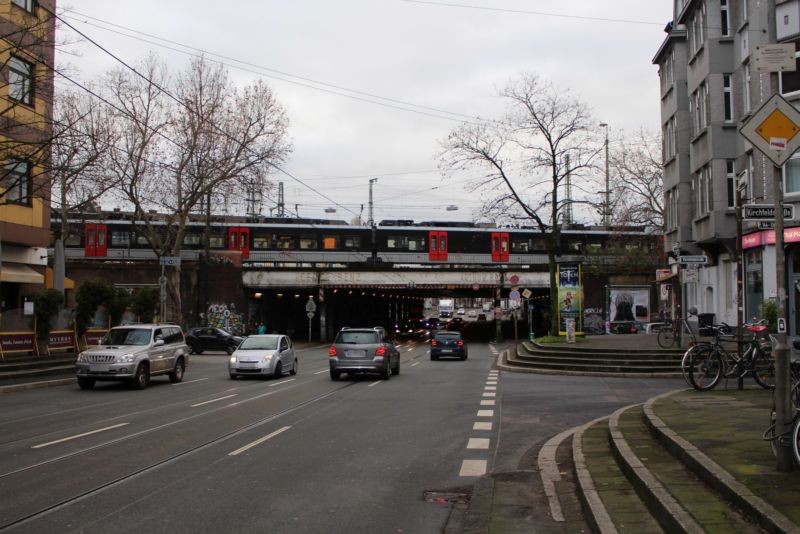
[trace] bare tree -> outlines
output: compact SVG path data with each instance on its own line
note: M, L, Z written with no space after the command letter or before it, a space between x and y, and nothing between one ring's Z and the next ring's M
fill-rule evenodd
M259 80L243 88L235 87L222 68L203 59L195 59L186 70L173 79L167 78L166 67L152 55L142 64L140 76L129 71L113 71L106 79L107 98L115 105L114 117L121 148L112 152L110 168L120 182L123 199L132 205L145 237L158 256L180 256L189 215L206 198L219 189L234 184L252 184L256 178L263 180L275 165L285 160L291 149L287 141L288 118L268 86ZM175 320L181 317L180 266L167 270L167 319ZM166 216L166 230L147 215L152 208Z
M609 165L611 169L612 209L613 221L618 224L644 225L659 228L663 227L664 217L663 176L661 159L660 138L641 130L634 138L629 140L621 139L617 148L612 151Z
M590 138L590 125L594 124L588 109L582 102L535 75L526 73L510 83L500 94L508 103L508 115L500 122L464 123L451 132L443 144L444 150L441 156L444 168L449 172L478 168L486 172L486 177L473 183L474 190L488 192L484 212L515 219L532 220L546 239L549 264L551 315L551 332L558 333L556 264L559 253L559 229L569 199L561 199L558 194L568 175L576 177L591 169L600 149Z

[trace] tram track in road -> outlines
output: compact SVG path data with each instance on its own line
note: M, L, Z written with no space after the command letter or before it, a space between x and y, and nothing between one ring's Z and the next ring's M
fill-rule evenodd
M77 503L168 465L231 439L337 394L342 391L358 384L358 381L339 385L334 389L260 418L255 421L245 424L157 461L153 462L106 482L101 483L32 512L0 525L0 533L21 526L54 512ZM148 429L77 451L9 472L0 474L0 479L7 477L83 454L152 432L210 413L203 412L172 422ZM281 390L273 390L247 401L276 393Z

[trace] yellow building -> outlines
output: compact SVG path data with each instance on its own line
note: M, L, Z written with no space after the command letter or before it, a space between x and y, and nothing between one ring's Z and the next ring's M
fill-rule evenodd
M2 80L0 84L0 310L3 314L1 328L8 331L8 322L16 315L25 315L25 303L45 287L47 248L50 243L50 143L53 106L53 79L56 0L0 0L0 61Z

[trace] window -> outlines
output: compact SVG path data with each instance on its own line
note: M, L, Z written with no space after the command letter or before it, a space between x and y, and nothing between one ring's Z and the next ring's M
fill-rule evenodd
M198 246L201 244L201 240L202 234L185 234L183 240L183 245Z
M735 160L726 160L726 173L727 195L727 206L733 209L736 205L736 183L735 164Z
M732 74L723 74L723 90L724 112L724 122L733 122L733 105L732 82Z
M126 248L130 247L131 241L131 236L130 232L119 231L111 232L110 241L111 247L116 248Z
M344 236L344 248L349 249L359 249L360 247L361 238L358 236Z
M302 250L314 250L318 248L317 240L315 237L305 236L301 236L299 240L299 248Z
M209 248L215 248L220 249L225 248L226 239L224 235L219 234L215 235L209 235Z
M688 29L689 37L690 50L692 54L697 53L703 46L705 39L706 10L704 2L699 5L690 21Z
M662 149L664 162L668 161L675 156L677 151L676 136L676 119L673 115L664 126L663 139L663 147Z
M666 192L666 204L665 223L667 229L676 229L678 226L678 188L674 188Z
M389 236L387 239L387 248L392 249L406 249L407 245L406 238L401 236Z
M12 0L12 4L16 5L21 8L27 11L32 13L34 9L34 0Z
M694 134L697 135L703 131L708 125L708 114L709 110L708 101L708 89L705 82L700 84L694 94L690 103L690 107L693 117L693 122Z
M276 236L276 248L283 250L290 250L294 249L294 240L292 236L287 236L283 235L281 236Z
M741 23L742 25L746 23L747 23L748 19L748 5L747 7L748 0L743 0L741 3Z
M673 86L674 80L674 62L675 54L674 50L670 50L666 55L661 71L662 92L665 92Z
M712 206L712 202L710 194L712 189L711 186L711 178L709 166L705 166L696 174L694 183L695 195L697 202L697 217L710 213Z
M743 109L745 113L749 113L751 110L750 92L751 76L750 64L749 63L744 66L743 94Z
M730 13L728 4L728 0L720 0L720 9L721 31L721 36L726 37L730 35Z
M253 249L267 249L271 248L271 236L253 236Z
M338 236L326 235L323 238L323 248L326 250L334 250L338 249L339 240Z
M512 240L512 252L519 253L526 253L531 251L531 245L530 240Z
M136 238L136 244L140 246L149 246L149 242L146 237L146 236L142 235L138 235Z
M9 97L14 100L31 106L33 99L33 65L12 55L8 62L8 75Z
M413 251L422 251L427 250L426 239L423 237L412 237L414 238L409 238L408 243L408 250Z
M795 62L796 66L799 70L792 72L781 72L779 75L780 90L781 94L792 94L800 91L800 61L797 60L800 58L800 52L795 54Z
M800 192L800 155L790 158L783 167L784 193L796 193Z
M25 204L29 203L30 187L30 166L27 161L15 160L10 160L6 163L4 175L0 183L5 190L3 197L3 202Z

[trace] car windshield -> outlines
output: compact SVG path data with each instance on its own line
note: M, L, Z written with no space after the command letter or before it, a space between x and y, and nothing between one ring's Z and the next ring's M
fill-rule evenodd
M277 350L278 346L279 338L278 336L252 336L245 339L238 348L238 350Z
M140 328L121 328L117 329L113 329L106 334L102 339L101 344L108 345L146 345L150 342L151 330Z
M440 341L448 341L459 340L460 338L460 334L458 333L437 333L435 337L435 339L439 340Z
M367 344L378 343L378 335L374 332L369 332L349 331L339 333L338 343L349 344Z

